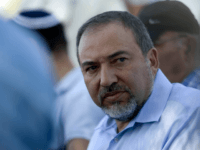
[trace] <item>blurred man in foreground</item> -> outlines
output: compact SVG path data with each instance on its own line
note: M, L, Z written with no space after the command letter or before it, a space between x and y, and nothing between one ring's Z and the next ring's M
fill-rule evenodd
M88 150L111 150L122 149L127 150L131 149L140 150L168 150L199 149L200 134L200 91L195 89L186 87L179 83L171 84L159 68L157 52L152 42L143 23L136 17L126 12L113 11L115 12L106 12L93 17L80 27L77 37L77 54L86 85L93 100L107 115L101 121L97 127L89 145Z
M57 74L59 80L56 86L56 91L58 95L58 99L56 101L57 106L56 108L57 116L58 132L57 143L52 147L55 149L60 148L58 149L79 150L86 150L90 139L93 133L95 127L103 116L105 115L92 101L90 96L85 85L82 74L80 68L74 68L74 67L68 55L68 49L67 51L68 44L67 40L64 35L63 25L56 19L54 15L48 13L42 10L31 10L29 11L23 11L20 15L16 17L14 21L22 26L32 29L41 35L49 46L50 50L50 54L52 55L53 61Z
M32 43L29 39L30 38L37 40L37 37L29 32L23 30L6 22L1 19L0 24L0 92L0 150L19 150L48 149L52 143L54 135L54 127L55 118L53 113L56 95L52 83L48 66L48 61L43 61L46 59L45 52L42 53L40 49ZM41 46L44 44L38 42Z
M147 28L155 47L158 51L158 57L160 64L160 68L167 77L171 82L178 82L182 83L186 86L189 86L195 88L200 89L200 70L199 66L200 50L197 46L198 37L199 31L199 26L197 21L192 13L187 6L182 3L178 1L164 1L162 2L158 2L147 6L140 12L139 17Z

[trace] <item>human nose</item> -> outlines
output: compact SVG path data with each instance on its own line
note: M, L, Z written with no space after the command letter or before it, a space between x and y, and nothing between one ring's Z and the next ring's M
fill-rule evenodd
M118 80L116 75L113 69L111 68L106 67L102 67L101 71L100 80L100 85L106 87L104 86L109 86L113 84L114 82L115 84Z

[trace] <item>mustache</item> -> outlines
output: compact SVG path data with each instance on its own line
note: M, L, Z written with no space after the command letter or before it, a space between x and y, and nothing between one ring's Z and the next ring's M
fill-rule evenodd
M105 87L102 89L101 90L98 95L98 99L101 105L102 105L103 97L104 99L105 95L110 93L122 91L128 92L132 97L133 95L130 89L126 86L120 85L116 83L112 83L114 84L109 85L111 86Z

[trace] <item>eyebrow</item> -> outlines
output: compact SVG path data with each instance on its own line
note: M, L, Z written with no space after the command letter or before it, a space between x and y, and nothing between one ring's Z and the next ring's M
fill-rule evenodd
M115 53L110 55L109 57L108 55L108 59L111 59L119 55L124 54L130 54L128 52L124 51L119 51Z
M81 64L82 68L86 66L94 65L95 63L96 62L89 61L85 61L85 62Z
M119 55L124 54L130 54L128 52L124 51L119 51L115 53L108 56L108 59L111 59ZM83 68L86 66L90 66L96 64L95 62L91 61L86 61L82 63L81 66Z

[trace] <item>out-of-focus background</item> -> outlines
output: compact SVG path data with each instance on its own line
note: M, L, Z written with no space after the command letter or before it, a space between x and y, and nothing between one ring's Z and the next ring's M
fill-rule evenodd
M78 65L76 57L76 45L75 47L76 39L76 35L79 28L86 20L95 15L102 12L112 10L121 10L123 11L128 10L127 3L128 3L135 6L135 11L140 8L144 4L153 2L159 0L0 0L0 15L5 17L8 18L12 18L14 17L22 10L37 8L38 9L44 9L54 14L64 25L66 30L65 32L68 38L69 43L68 52L69 50L69 55L73 62L75 66L79 66ZM200 0L179 0L186 4L191 10L195 16L199 23L200 23ZM132 12L136 14L138 13L136 12Z

